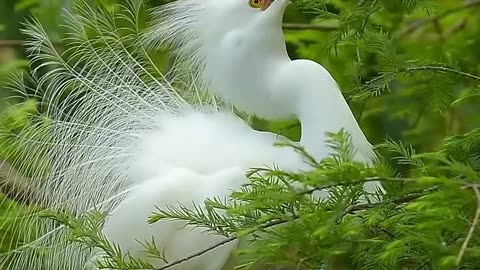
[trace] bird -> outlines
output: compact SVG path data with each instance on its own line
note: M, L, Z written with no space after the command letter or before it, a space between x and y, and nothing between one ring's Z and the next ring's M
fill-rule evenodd
M116 28L115 19L137 26L142 1L129 1L124 7L128 16L104 12L89 0L78 3L67 22L71 48L63 54L58 52L39 23L35 21L26 26L27 46L31 57L32 75L36 83L34 89L20 81L12 86L21 92L35 92L47 108L48 121L39 121L31 129L45 131L40 138L30 139L31 132L25 131L24 143L29 146L28 160L44 160L49 170L47 174L33 165L17 160L13 165L27 171L32 179L29 188L43 207L70 212L76 217L98 208L108 214L101 231L106 238L134 257L140 257L157 268L165 266L167 262L144 255L144 248L138 240L154 240L170 261L181 259L221 241L225 236L202 233L202 228L191 228L182 221L162 220L154 224L147 224L148 217L156 208L179 203L192 209L210 197L224 197L247 182L246 172L253 167L274 166L287 171L302 171L312 169L294 149L274 146L278 141L287 139L274 133L254 130L230 108L270 120L298 118L301 123L300 145L316 159L327 157L334 151L325 144L326 132L348 131L356 150L354 160L370 164L375 155L333 77L324 67L314 61L303 59L293 60L288 56L282 29L282 19L289 0L176 0L153 9L151 25L141 34L135 26L131 32ZM66 232L53 221L28 216L18 217L19 223L33 222L38 229L25 235L30 240L2 255L0 265L9 269L96 269L95 260L103 255L98 249L90 252L75 244L62 241ZM239 241L233 242L175 266L170 269L221 270ZM146 51L170 48L174 61L168 74L159 71ZM42 255L39 247L48 247L48 252ZM94 31L95 37L87 37L87 31ZM370 183L369 189L376 188L377 183Z

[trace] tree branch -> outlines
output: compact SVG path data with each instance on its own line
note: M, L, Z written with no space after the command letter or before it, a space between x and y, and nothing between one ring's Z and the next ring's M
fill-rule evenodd
M283 23L283 29L290 30L313 30L329 32L330 31L334 31L338 29L338 27L334 26L329 26L317 24L310 24L290 23Z
M421 197L432 191L436 191L439 187L435 186L430 188L429 188L422 192L413 193L409 194L390 200L391 203L400 204L406 203L412 201ZM386 202L379 202L377 203L364 203L352 205L349 206L340 214L339 219L340 219L349 214L359 211L373 208Z
M212 246L197 252L184 258L175 261L164 266L160 268L156 268L153 270L164 270L172 267L189 260L198 257L219 247L238 239L238 236L230 236L224 240ZM408 194L395 199L391 200L391 202L401 204L409 202L425 195L429 192L436 190L439 187L435 186L436 187L429 188L422 192ZM380 202L378 203L365 203L352 205L346 208L341 214L340 219L344 216L351 213L358 211L373 208L386 202ZM270 221L263 224L257 227L254 231L258 231L270 228L293 221L301 217L296 215L289 218L288 220L284 219L279 219Z
M480 0L468 0L470 1L465 1L463 5L451 9L441 13L435 16L421 19L414 22L407 26L405 30L400 33L400 36L404 36L409 34L413 32L420 27L426 24L431 22L435 23L437 20L437 22L441 19L455 13L462 11L466 9L473 8L479 6L480 6Z
M406 74L419 71L435 71L442 72L451 73L470 79L477 81L480 81L480 76L472 74L451 68L442 66L434 66L426 65L424 66L417 66L411 67L399 68L395 71L386 72L366 82L362 87L363 88L368 86L389 76L405 73Z
M317 24L313 24L291 23L284 23L283 25L283 29L288 30L312 30L328 32L337 30L339 28L335 26L330 26ZM0 48L21 48L25 46L25 41L23 40L0 40ZM55 46L61 46L64 44L61 42L56 42L52 44Z
M459 266L468 246L468 244L473 236L476 227L479 221L480 217L480 196L479 185L470 185L469 188L473 189L474 192L476 197L477 202L477 206L474 218L473 219L472 224L464 241L461 248L456 260L456 265Z
M291 23L284 23L283 25L283 29L288 30L312 30L328 32L337 30L339 28L335 26L330 26L317 24L313 24ZM21 48L25 46L25 41L23 40L0 40L0 48ZM61 42L56 42L52 45L57 46L61 46L64 44Z
M159 268L155 268L154 270L164 270L170 268L179 264L187 261L200 256L228 243L232 242L238 238L235 236L230 236L224 240L210 247L192 254L188 256L178 260L176 260L166 265Z
M200 256L213 250L224 245L234 241L238 239L238 237L236 236L230 236L218 243L205 249L201 250L181 259L176 260L166 265L159 268L155 268L154 270L164 270L170 268L179 264ZM257 232L259 230L268 228L283 224L299 218L299 216L294 216L289 220L274 220L266 223L262 225L257 228Z
M480 76L475 75L451 68L440 66L420 66L416 67L412 67L406 68L404 72L421 71L430 71L428 70L434 71L438 71L443 72L452 73L471 79L478 81L480 81Z
M23 40L0 40L0 49L3 48L23 48L25 45L25 41ZM53 42L53 45L56 46L63 46L63 43L61 42Z
M24 41L20 40L0 40L0 48L20 47L23 47Z
M372 177L374 178L370 178L354 181L348 182L334 183L327 185L314 188L303 191L297 194L297 195L301 196L302 195L306 195L314 193L316 191L324 190L329 189L334 187L351 185L356 184L363 184L371 182L412 182L416 181L415 179L405 178L392 178L376 177Z
M0 160L0 193L4 194L8 198L14 201L27 205L38 203L39 200L35 197L33 193L27 189L25 185L26 179L22 176L10 165L4 161Z

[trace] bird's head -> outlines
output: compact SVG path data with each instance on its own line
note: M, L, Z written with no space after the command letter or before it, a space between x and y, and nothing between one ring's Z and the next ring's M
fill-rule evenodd
M281 24L284 12L289 0L178 0L161 6L154 10L153 15L154 19L150 28L145 37L149 44L158 45L169 45L174 48L190 46L199 46L219 40L224 36L230 32L242 29L248 29L253 33L261 33L269 30L273 28L281 29Z
M284 12L289 0L178 0L158 7L153 13L153 21L149 30L145 35L145 39L148 45L155 48L167 46L171 48L176 55L177 60L188 62L188 70L201 73L206 63L209 54L219 46L227 35L234 32L243 31L247 34L245 39L267 37L273 32L280 36L282 30L281 25ZM269 44L261 44L266 47L274 47Z
M225 33L236 29L250 27L254 28L258 27L257 31L266 31L261 27L281 27L282 17L288 1L286 0L211 0L204 0L204 12L199 19L220 33Z

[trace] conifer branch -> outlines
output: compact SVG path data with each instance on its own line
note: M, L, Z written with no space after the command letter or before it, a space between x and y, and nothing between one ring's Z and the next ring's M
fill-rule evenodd
M336 26L331 26L316 24L311 24L291 23L284 23L283 25L283 29L290 30L311 30L324 31L326 32L338 30L338 27Z
M154 270L164 270L170 268L179 264L190 260L200 256L213 250L224 245L225 245L238 239L238 236L230 236L225 239L219 242L218 243L207 248L194 253L188 256L174 261L166 265L159 268L155 268ZM299 217L300 216L295 216L291 218L293 219L287 220L274 220L266 223L258 227L256 231L273 227L282 224L286 223L292 220L298 219Z
M396 204L401 204L409 202L419 198L425 195L429 192L437 190L439 188L436 186L429 188L422 192L411 193L394 199L389 202ZM373 208L385 203L386 202L379 202L377 203L364 203L351 205L346 208L345 209L339 216L339 220L340 219L349 214L359 211Z
M442 66L419 66L417 67L412 67L406 68L404 72L426 71L438 71L443 72L452 73L471 79L478 81L480 81L480 76L475 75L455 69Z
M154 270L164 270L170 268L179 264L200 256L213 250L226 244L234 241L238 239L238 236L229 236L229 237L208 248L201 250L181 259L172 262L164 266L159 268L155 268ZM357 211L369 209L373 208L384 203L385 202L379 202L377 203L367 203L355 204L348 207L339 215L339 220L346 215L353 213ZM436 186L429 188L422 192L408 194L395 199L391 200L392 203L401 204L409 202L421 197L428 193L428 192L436 190L439 187ZM278 219L267 222L259 226L250 233L274 227L283 224L299 219L301 217L298 215L294 215L288 219Z
M345 186L354 184L358 184L362 183L363 184L371 182L412 182L416 181L415 179L405 178L392 178L378 177L374 177L372 178L371 178L347 182L334 183L310 189L303 191L297 194L298 196L310 194L314 193L315 191L326 190L334 187Z
M480 0L471 0L467 1L464 1L464 4L460 6L451 9L432 17L424 18L414 22L409 25L408 25L406 29L400 33L400 36L403 36L407 35L411 33L420 27L426 24L437 21L452 14L463 11L463 10L480 6Z
M226 244L227 244L236 240L238 238L235 236L230 236L224 240L214 245L207 248L194 253L188 256L174 261L166 265L159 268L155 268L154 270L164 270L190 260L200 256Z
M399 74L405 74L424 71L442 72L447 73L451 73L463 77L476 81L480 81L480 76L465 72L452 68L444 66L426 65L422 66L414 66L398 68L397 70L391 71L386 72L366 82L362 87L364 89L372 89L375 95L384 90L378 90L379 88L382 89L384 88L379 85L389 84L389 82Z
M468 246L468 244L473 236L476 227L480 219L480 194L479 185L473 185L467 186L470 188L474 191L476 198L477 202L477 206L474 218L471 225L469 230L467 236L464 241L461 248L456 260L456 265L459 266Z

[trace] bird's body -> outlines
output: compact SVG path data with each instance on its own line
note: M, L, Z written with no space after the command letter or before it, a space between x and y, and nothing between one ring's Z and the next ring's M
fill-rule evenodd
M201 75L216 94L240 110L271 120L299 117L304 126L301 142L313 156L320 159L333 151L323 143L327 139L325 132L330 131L335 132L345 129L353 134L355 146L360 147L357 158L367 160L372 157L371 148L357 124L335 81L320 64L307 60L291 60L287 53L280 21L288 1L278 0L265 11L252 18L240 17L224 19L244 21L240 24L221 24L216 16L207 31L198 33L205 59ZM144 172L154 169L158 172L131 194L134 198L128 199L113 212L110 221L103 230L114 242L128 244L132 241L124 238L122 222L130 217L126 209L144 209L139 217L133 219L137 226L127 226L135 231L144 232L148 226L141 222L142 218L155 210L154 205L159 206L181 202L193 207L190 202L200 203L206 199L217 196L227 196L229 191L240 188L247 180L244 174L249 168L274 165L284 170L298 171L308 169L301 157L291 149L275 147L276 135L254 131L231 113L220 113L207 114L196 112L191 115L173 119L161 124L170 127L164 131L152 135L143 146L146 151L139 155L143 161L139 163L142 168L136 170ZM200 235L199 231L175 233L183 224L162 224L150 227L157 243L163 241L175 258L181 258L215 244L222 238ZM227 258L229 248L224 248L202 258L208 262L205 269L217 269L223 264L213 265L220 258ZM206 9L215 9L224 4L206 1ZM171 235L180 235L191 241L184 242ZM148 193L155 197L153 201L145 201L138 198L150 197ZM184 264L181 269L204 269L198 266L194 268ZM232 6L247 2L231 0ZM195 185L195 191L188 190L188 185ZM176 1L172 5L182 6L182 1ZM165 150L165 142L171 142ZM166 193L170 196L157 196ZM141 249L137 242L136 249Z
M131 179L142 179L140 184L134 186L128 197L113 210L103 229L104 234L124 250L129 251L135 256L142 257L143 246L131 239L144 239L149 240L153 237L156 243L166 248L166 258L180 259L212 246L222 241L225 237L202 233L203 229L185 229L182 221L161 221L148 226L145 219L158 208L174 205L180 202L191 209L195 209L193 203L200 205L205 199L215 197L224 198L233 190L238 189L247 181L245 172L251 168L275 164L281 168L290 171L296 171L309 168L300 155L289 148L272 146L277 140L276 135L266 132L254 131L240 119L228 112L219 112L213 113L195 112L180 117L176 116L164 117L158 123L169 127L164 129L159 127L153 129L152 133L143 135L139 140L140 144L132 156ZM222 248L216 249L198 258L179 265L171 269L221 269L237 242L227 244ZM155 265L161 263L158 259L151 261ZM170 142L167 146L164 142Z
M275 166L288 171L309 170L308 166L295 150L273 146L281 138L272 133L255 131L232 112L210 106L191 104L176 96L176 91L168 81L151 79L151 85L140 80L148 75L142 65L128 54L124 57L113 47L101 52L86 56L85 68L80 71L66 67L62 74L55 78L69 80L79 84L78 90L85 96L72 94L73 103L78 107L73 117L56 123L58 132L54 139L58 146L52 155L53 171L48 180L56 187L35 186L44 195L46 204L54 208L60 206L80 215L98 206L109 214L102 231L109 240L120 245L122 250L134 256L143 256L144 247L138 242L153 239L171 262L213 245L223 238L202 233L202 228L184 228L184 222L164 220L147 226L147 218L156 208L179 203L193 209L193 203L201 205L206 198L227 196L232 189L237 189L247 182L246 171L251 167ZM302 125L301 145L316 158L321 159L332 151L325 144L326 132L337 132L343 129L351 133L357 160L368 163L373 157L373 151L354 118L335 81L321 65L308 60L291 60L286 51L281 25L286 0L262 0L263 6L253 7L249 0L179 0L161 7L156 13L157 18L145 39L150 45L166 44L173 46L180 61L176 68L186 77L193 78L194 85L206 90L242 111L272 120L297 117ZM232 243L170 269L220 270L236 243ZM61 265L66 269L82 269L88 255L67 255L69 261L60 263L48 261L51 270ZM27 251L7 263L17 269L37 269L26 265L36 255ZM42 229L47 238L41 237L40 243L56 242L63 234L55 235L54 225L44 223ZM69 84L60 81L52 83L53 98L65 91ZM59 245L55 252L80 252L78 248L64 249ZM67 103L60 103L60 109L51 109L60 117ZM166 264L159 259L151 261L157 268Z

